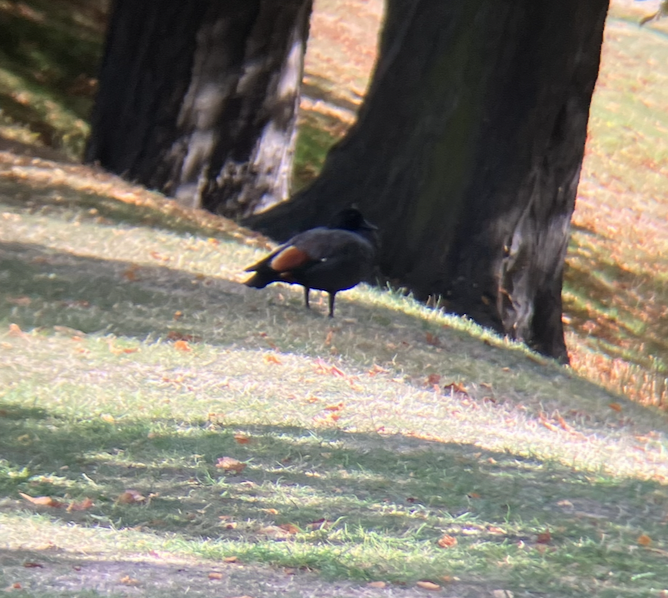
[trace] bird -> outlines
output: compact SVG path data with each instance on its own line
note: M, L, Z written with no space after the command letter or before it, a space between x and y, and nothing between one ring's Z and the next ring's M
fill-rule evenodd
M375 256L375 245L373 233L378 228L366 220L358 208L350 207L339 212L329 226L310 229L296 235L258 262L244 270L254 273L244 284L250 287L261 289L274 282L281 282L303 285L306 309L310 309L309 298L311 289L327 291L329 301L329 318L334 317L335 296L340 291L352 288L368 276L371 272Z

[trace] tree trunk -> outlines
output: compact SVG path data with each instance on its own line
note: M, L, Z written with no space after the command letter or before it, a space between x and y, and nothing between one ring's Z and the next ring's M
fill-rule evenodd
M98 162L106 169L177 198L183 204L231 216L247 215L288 196L292 162L299 91L312 0L141 0L115 0L100 76L100 89L92 117L92 131L85 157L88 162Z
M380 269L389 280L411 289L419 299L440 296L448 310L471 317L566 363L568 357L563 336L561 295L563 267L583 154L591 98L598 71L607 0L563 0L559 2L524 0L390 0L376 73L358 121L344 140L330 152L320 178L293 199L249 220L249 224L281 241L301 229L322 223L343 206L354 203L381 228Z

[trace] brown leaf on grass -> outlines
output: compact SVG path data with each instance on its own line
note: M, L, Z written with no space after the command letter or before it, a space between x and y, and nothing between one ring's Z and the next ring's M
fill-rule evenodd
M239 433L234 435L234 439L238 444L243 445L250 443L251 439L250 437L244 434Z
M441 586L432 582L428 581L419 581L415 583L419 587L423 589L433 591L437 591L441 590Z
M552 431L558 431L558 430L557 426L556 426L549 421L545 414L541 412L540 414L539 412L539 422L546 428Z
M335 332L331 329L330 329L327 334L324 342L325 346L330 346L332 342L334 333Z
M75 501L71 502L67 508L67 512L75 512L88 510L94 506L93 500L89 498L86 498L80 501Z
M223 578L223 574L218 572L209 572L208 575L208 579L213 580L222 580Z
M462 384L457 382L453 382L444 386L444 391L448 391L452 394L462 394L468 396L468 392L466 387Z
M126 575L120 579L119 582L120 583L124 585L131 586L136 586L140 585L140 581L136 579L129 576L130 575Z
M647 535L645 534L641 534L637 539L637 543L642 546L649 547L652 543L652 539Z
M564 419L559 413L558 411L554 413L554 416L557 421L563 430L570 432L575 432L575 431Z
M276 355L272 354L268 354L263 357L264 362L269 364L273 364L280 365L283 363L281 361Z
M26 307L30 305L32 301L30 297L25 296L13 297L8 296L5 299L8 303L22 307Z
M442 548L449 548L457 545L457 539L450 535L445 534L438 540L437 545Z
M331 527L333 522L325 518L322 518L315 521L313 521L307 524L307 527L312 530L327 529Z
M367 586L370 587L374 588L381 589L385 588L387 585L387 583L382 581L375 581L367 583Z
M132 489L127 489L116 498L116 504L132 504L143 503L146 499L143 495L136 490Z
M292 535L299 533L301 531L299 527L295 525L290 523L285 523L287 524L280 524L278 527L288 533Z
M441 342L438 336L435 335L429 332L427 332L425 338L426 342L430 345L435 347L439 347L441 346Z
M184 352L189 352L192 350L189 345L187 341L183 340L177 340L174 344L174 348L179 351Z
M343 402L339 402L341 403L329 405L325 407L324 406L324 410L334 412L339 411L343 409L345 405Z
M367 375L372 376L372 377L377 375L381 373L389 373L389 370L382 367L376 364L374 364L374 365L369 371L368 369Z
M166 262L171 260L171 257L167 256L165 256L156 251L152 251L150 252L149 253L150 257L154 259L159 261Z
M216 468L222 469L227 472L231 472L237 474L241 473L246 467L246 464L239 461L230 457L224 456L217 459Z
M506 535L506 531L502 528L495 526L491 525L487 527L487 531L492 534L502 535Z
M26 338L29 336L25 333L24 333L18 325L10 322L9 327L9 336L20 338Z
M176 321L182 318L184 314L183 313L182 311L178 310L176 311L175 311L173 315L173 319Z
M546 530L546 531L538 534L536 539L536 543L541 544L547 544L551 542L552 538L551 534L549 530Z
M229 557L225 557L221 560L226 563L234 563L238 562L238 557L236 556L227 556Z
M23 563L23 567L28 568L45 568L43 567L45 566L40 563L28 561Z
M340 377L344 377L347 375L340 369L334 365L329 365L322 360L323 359L318 358L315 362L314 366L317 373L326 375L330 375Z
M609 408L615 411L616 412L621 412L623 408L622 407L619 403L613 402L608 404Z
M31 503L38 506L45 506L55 508L62 508L64 505L64 503L50 497L45 496L33 497L23 493L19 492L19 495L26 500Z
M122 276L128 281L133 282L138 279L137 272L139 268L137 265L131 265L123 272Z
M427 384L431 386L436 385L438 385L441 379L441 375L432 373L428 376L427 380Z

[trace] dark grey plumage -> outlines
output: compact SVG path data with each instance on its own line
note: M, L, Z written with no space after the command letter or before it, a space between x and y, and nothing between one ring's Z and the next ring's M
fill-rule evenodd
M245 270L255 274L244 284L254 288L262 288L274 282L283 282L303 285L305 290L305 305L309 308L309 294L311 288L326 291L329 295L329 316L333 317L336 292L354 287L371 273L375 256L375 246L369 234L377 228L366 220L356 208L349 208L340 212L329 227L319 227L300 233L255 264Z

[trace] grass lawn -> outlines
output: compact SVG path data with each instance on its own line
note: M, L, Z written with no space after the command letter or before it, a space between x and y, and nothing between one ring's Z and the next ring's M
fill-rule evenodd
M667 49L659 30L637 30L621 19L609 26L605 59L621 66L600 77L565 289L570 339L576 371L564 369L463 319L450 317L388 292L364 287L341 294L336 320L328 320L323 297L306 313L299 289L275 286L259 292L241 285L244 267L266 251L266 242L230 222L183 208L154 194L76 164L0 151L0 589L14 596L103 596L342 597L439 595L465 597L561 596L668 597L668 419L654 406L664 398L666 274L666 197L659 170L665 162L665 69ZM356 19L337 18L334 9L353 4L322 0L313 25L298 174L303 182L316 171L324 147L344 132L365 89L380 3L365 2ZM12 113L1 132L18 148L34 153L34 144L75 156L78 142L48 143L35 126ZM33 12L64 5L0 1L0 15L40 22ZM94 13L53 12L62 35L72 23L94 31ZM19 70L0 42L0 95ZM348 54L356 55L338 88L327 73ZM58 131L72 131L79 113L54 92L51 100L74 120ZM39 87L28 64L20 85L46 94L51 84ZM327 31L345 41L327 63ZM599 382L638 398L644 405L602 387ZM640 143L629 144L629 127Z

